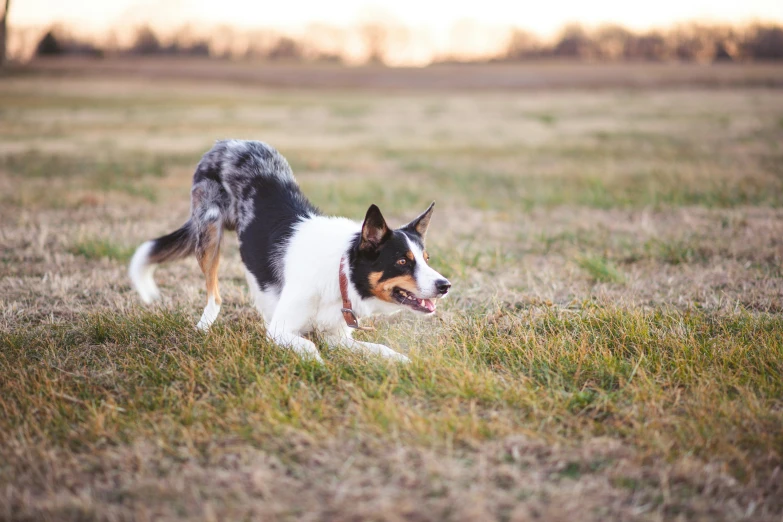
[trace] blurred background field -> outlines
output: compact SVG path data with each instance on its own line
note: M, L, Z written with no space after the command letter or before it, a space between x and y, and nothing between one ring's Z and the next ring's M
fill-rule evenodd
M779 520L783 509L783 100L783 68L773 55L762 61L747 54L750 28L766 28L766 42L777 42L776 24L763 22L682 48L692 52L640 60L629 55L652 30L633 28L637 44L612 57L582 42L571 55L553 55L567 30L548 40L503 39L501 50L528 49L504 60L441 56L435 66L394 65L396 40L363 32L362 66L321 59L270 57L280 33L261 56L223 57L208 53L131 53L135 32L121 45L95 56L78 31L53 31L69 51L24 62L16 46L0 76L0 520ZM454 282L454 292L428 320L403 314L373 321L378 331L359 334L412 356L407 368L324 348L325 367L299 361L268 342L249 301L234 234L226 236L221 271L223 314L207 336L194 330L204 299L203 279L194 259L161 268L155 273L164 297L161 306L144 309L128 283L125 266L138 243L176 228L188 217L191 174L201 155L221 138L261 139L285 154L305 192L325 213L361 219L370 203L377 203L392 224L401 225L436 199L437 205L428 240L433 265ZM172 42L156 27L159 50ZM32 50L49 30L28 37Z

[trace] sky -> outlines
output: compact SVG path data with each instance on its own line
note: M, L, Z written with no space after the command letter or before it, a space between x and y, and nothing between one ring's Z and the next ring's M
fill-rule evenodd
M235 25L241 27L275 26L285 29L296 29L315 21L338 25L348 25L367 18L391 18L406 25L445 29L460 21L468 20L489 25L516 25L544 35L550 34L567 22L578 21L588 25L615 21L632 28L640 29L694 19L729 22L756 19L783 21L783 0L658 0L647 2L636 2L625 0L553 0L537 1L485 0L480 1L402 0L383 2L368 2L364 0L286 0L273 2L260 0L81 0L74 2L58 0L12 0L11 23L22 25L46 25L58 20L93 29L140 20L179 25L185 22Z
M12 27L41 27L60 22L85 33L100 34L111 28L129 28L146 23L164 29L190 24L195 27L227 24L241 29L274 28L294 33L305 31L309 24L320 23L345 27L368 21L384 21L403 25L422 35L419 47L429 48L428 52L443 52L451 49L493 47L502 30L512 26L531 31L543 37L552 37L565 23L576 22L591 26L607 23L618 23L636 30L668 26L678 22L693 21L741 23L756 20L783 22L783 0L658 0L643 2L624 0L545 0L541 1L487 0L398 0L382 2L361 0L280 0L275 2L260 0L80 0L73 2L58 0L12 0L10 22Z

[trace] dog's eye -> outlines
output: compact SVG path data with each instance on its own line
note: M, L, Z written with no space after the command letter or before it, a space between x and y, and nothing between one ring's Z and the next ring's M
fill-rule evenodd
M399 258L401 259L397 260L396 264L402 266L407 264L407 259L405 258Z
M429 263L430 257L428 253L426 252L423 253L423 257L425 261L425 262Z

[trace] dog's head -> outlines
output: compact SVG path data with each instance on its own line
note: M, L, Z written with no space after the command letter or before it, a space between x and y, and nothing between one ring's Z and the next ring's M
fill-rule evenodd
M450 282L428 265L429 258L424 245L425 236L432 215L434 206L434 201L428 209L408 224L398 229L389 228L377 205L371 205L367 212L360 235L357 239L352 258L352 279L360 294L364 298L374 297L386 302L393 303L417 312L428 314L434 313L436 305L434 300L447 294L451 286Z

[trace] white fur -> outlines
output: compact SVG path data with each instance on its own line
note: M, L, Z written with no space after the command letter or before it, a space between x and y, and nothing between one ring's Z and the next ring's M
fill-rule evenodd
M345 323L341 312L342 302L339 285L339 273L340 261L350 247L353 238L361 229L361 224L344 218L325 217L317 216L305 220L297 225L288 245L282 264L284 286L270 315L267 330L269 337L278 344L287 345L299 353L315 356L313 344L300 336L314 330L324 333L326 337L345 341L337 344L355 348L362 346L351 339L352 331ZM387 313L399 311L399 306L372 298L363 300L350 283L348 291L355 312L360 318L376 313ZM373 352L389 356L390 349L384 347ZM270 303L263 304L265 316ZM346 265L346 274L350 280L350 274Z
M203 217L204 220L207 221L216 219L221 216L220 209L216 207L210 207L205 213Z
M246 268L246 277L250 291L251 298L256 309L261 315L266 324L273 314L279 300L279 296L276 291L272 290L265 291L261 289L254 275Z
M339 272L341 260L351 246L352 240L361 230L361 224L345 218L314 216L303 221L296 226L281 264L284 287L279 295L261 291L252 275L247 276L256 306L268 320L267 333L274 342L289 347L298 353L320 361L317 351L312 343L300 336L314 330L322 332L328 344L382 356L400 361L408 361L408 358L383 345L352 340L352 330L347 326L341 313L342 303L339 285ZM378 313L390 314L402 310L399 305L374 298L362 299L353 285L349 282L348 293L355 313L361 318ZM434 281L444 278L425 263L421 249L410 244L419 266L415 275L425 299L438 296ZM343 268L350 282L350 267L346 261Z
M216 303L214 296L210 296L207 305L204 310L201 318L196 327L203 331L207 331L215 321L220 311L220 305Z
M338 347L347 348L356 351L384 357L401 362L411 362L408 357L395 351L384 345L374 343L358 341L348 337L330 336L325 338L326 343L332 347Z
M159 290L153 278L155 265L149 265L149 255L154 245L154 241L148 241L139 246L134 255L129 266L129 275L134 286L144 303L148 304L160 297Z
M444 277L428 265L424 258L423 252L421 248L413 242L406 238L410 249L414 256L416 263L415 273L414 276L419 288L420 293L417 297L424 299L431 299L440 295L435 285L436 281L445 279Z

